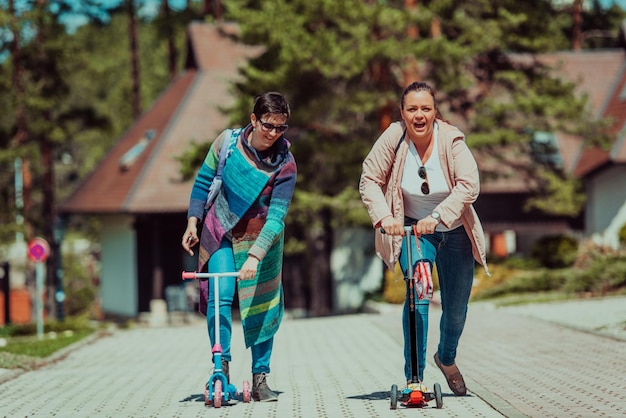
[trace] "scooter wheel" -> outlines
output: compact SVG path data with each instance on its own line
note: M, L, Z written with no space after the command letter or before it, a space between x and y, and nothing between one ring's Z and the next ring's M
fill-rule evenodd
M434 383L434 387L433 388L435 396L436 406L437 409L441 409L443 406L443 397L441 387L439 383Z
M246 380L247 381L243 381L242 390L243 401L244 403L248 403L251 401L251 397L250 386L249 382Z
M398 387L395 383L391 386L390 395L390 409L394 410L397 409L398 393Z
M216 408L220 408L222 403L223 390L222 389L222 384L221 380L216 380L214 384L213 402L213 406Z

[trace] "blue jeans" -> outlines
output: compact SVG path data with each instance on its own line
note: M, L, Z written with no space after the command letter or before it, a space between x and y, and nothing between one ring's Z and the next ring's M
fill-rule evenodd
M218 279L219 293L218 303L220 324L219 332L222 349L222 358L227 361L231 361L232 309L232 305L236 289L236 278L228 277L222 277ZM213 273L232 272L236 271L232 242L225 238L216 252L212 254L208 262L208 272ZM252 374L270 372L270 362L273 344L272 338L251 347L252 363ZM209 292L207 308L207 323L209 336L212 348L215 343L215 311L214 278L209 278Z
M465 324L468 304L474 276L474 261L471 242L462 226L450 231L424 235L419 238L421 252L420 256L414 239L411 239L413 261L414 265L420 260L428 260L432 267L435 263L437 270L441 297L442 315L440 322L440 339L437 352L440 362L445 365L451 365L455 362L457 346ZM414 294L416 305L416 332L418 360L418 378L422 382L426 359L426 354L428 327L428 316L429 302L424 300L418 301ZM402 318L404 341L405 373L408 382L411 378L409 314L408 286ZM404 238L400 256L400 266L406 278L408 264Z

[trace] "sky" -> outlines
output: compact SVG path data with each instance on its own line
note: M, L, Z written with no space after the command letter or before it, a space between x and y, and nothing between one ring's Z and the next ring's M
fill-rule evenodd
M155 16L158 12L159 7L163 0L141 0L139 1L144 4L138 14L142 17L146 17ZM626 0L600 0L600 4L604 7L609 7L614 4L616 4L626 11ZM87 20L83 17L79 16L69 17L68 26L84 24ZM173 9L180 9L184 8L186 4L186 0L169 0L170 7ZM123 0L100 0L99 2L105 6L114 7L120 4ZM554 0L555 3L561 2L564 3L573 3L573 0ZM586 3L591 4L591 0L582 0ZM194 3L202 1L200 0L193 0ZM1 4L7 0L0 0ZM75 1L80 2L80 0Z
M148 18L157 14L162 0L134 0L138 3L142 5L137 14L143 18ZM62 18L63 22L68 26L68 31L71 33L75 31L77 27L87 23L88 19L84 16L79 14L66 15ZM615 4L626 10L626 0L600 0L601 5L607 8ZM123 0L97 0L98 3L108 8L116 7L121 4ZM170 8L180 10L186 6L186 0L169 0ZM571 4L575 0L552 0L555 3ZM0 0L0 7L6 9L8 6L8 0ZM26 2L23 0L15 0L16 7L19 11L20 3L23 6ZM82 4L81 0L73 0L78 5ZM584 3L591 4L592 0L583 0ZM195 3L199 3L203 0L191 0Z
M141 4L141 6L138 12L138 16L142 18L149 18L157 15L160 6L163 0L141 0L137 2ZM89 22L85 16L77 15L69 15L60 19L68 26L68 30L71 34L78 27ZM171 9L180 10L186 6L186 0L169 0L169 5ZM100 0L97 2L108 8L111 8L119 6L123 0ZM194 4L201 0L193 0ZM77 3L80 3L80 0L76 0Z
M139 0L143 5L138 14L141 17L147 17L156 16L162 0ZM75 16L67 18L68 31L73 32L77 26L87 23L87 19L82 16ZM626 10L626 0L600 0L600 4L604 7L609 7L615 4ZM184 8L186 4L186 0L169 0L169 4L172 9L180 9ZM99 3L109 7L114 7L120 4L123 0L99 0ZM573 0L552 0L556 3L560 2L565 3L573 3ZM591 4L592 0L583 0L583 2ZM196 4L202 0L191 0ZM0 3L2 3L7 0L0 0ZM80 0L75 1L80 2Z
M156 15L163 0L135 0L137 4L141 5L137 15L143 18L148 18ZM76 28L88 22L88 18L80 14L67 14L61 17L61 21L67 25L70 33L75 31ZM119 6L124 0L94 0L99 4L107 8L113 8ZM170 9L180 10L186 6L186 0L169 0ZM24 8L27 3L25 0L14 0L17 11ZM8 0L0 0L0 8L8 9ZM83 3L81 0L72 0L78 7ZM193 3L200 3L202 0L192 0Z

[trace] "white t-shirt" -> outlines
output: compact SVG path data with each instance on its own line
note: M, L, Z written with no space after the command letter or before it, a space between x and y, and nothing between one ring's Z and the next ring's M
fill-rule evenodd
M408 142L410 147L405 162L401 186L404 202L405 216L419 220L425 218L430 215L438 204L448 197L451 191L446 182L441 165L438 150L438 127L435 122L433 136L433 151L424 165L412 141ZM418 171L422 164L425 168L427 173L427 180L430 190L429 194L425 195L421 192L421 187L425 180L419 177ZM448 231L456 228L462 224L459 218L449 229L439 223L436 229L438 231Z

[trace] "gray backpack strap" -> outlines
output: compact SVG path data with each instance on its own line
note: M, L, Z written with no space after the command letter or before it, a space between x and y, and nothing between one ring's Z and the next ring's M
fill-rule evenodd
M404 140L406 133L406 129L405 129L395 149L394 154L397 154L397 152L401 145Z
M230 128L225 131L224 139L221 146L220 150L218 167L216 174L216 178L221 178L221 174L227 157L229 146L231 141L232 131Z
M225 132L224 138L220 148L219 159L218 165L215 177L213 179L209 188L206 201L204 206L205 210L210 208L217 196L222 186L222 173L228 154L233 135L233 130L227 129Z

